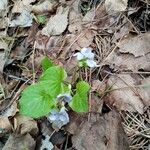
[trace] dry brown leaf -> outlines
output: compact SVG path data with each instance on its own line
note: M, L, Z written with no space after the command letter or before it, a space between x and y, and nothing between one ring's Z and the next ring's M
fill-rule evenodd
M94 91L95 91L99 93L99 94L103 94L104 91L105 93L106 87L106 83L104 82L99 81L101 80L94 80L92 81L91 90Z
M8 118L6 117L0 116L0 130L1 128L0 134L2 134L8 132L12 129L12 126Z
M13 117L18 111L17 104L15 100L12 105L5 110L2 114L2 116L7 117Z
M89 29L85 30L87 29L84 30L80 33L76 34L78 35L71 34L66 36L68 37L66 37L68 42L68 46L72 49L70 50L79 50L84 47L88 47L92 44L95 34L95 32Z
M12 13L20 13L24 10L26 9L31 11L31 5L29 5L33 2L35 2L35 0L17 0L19 1L14 1L14 5L12 11Z
M130 70L134 72L139 71L141 69L145 70L146 71L150 71L150 53L147 54L147 55L135 58L133 55L129 54L122 54L117 51L115 51L106 59L104 64L108 64L112 69L121 71Z
M0 11L3 10L5 10L6 9L8 4L8 0L1 0L0 3Z
M21 135L17 135L14 134L10 135L10 136L2 150L34 150L35 148L35 144L36 144L34 140L31 136L30 134Z
M69 24L68 28L69 32L74 34L77 33L81 32L82 28L82 20L80 15L78 14L73 10L70 11L69 20Z
M81 32L82 28L82 19L83 17L81 13L79 13L77 5L77 4L80 2L76 1L70 6L72 6L70 10L69 17L69 23L68 28L69 32L74 34L77 33Z
M59 7L58 13L54 16L50 18L46 26L46 28L45 26L42 30L42 34L48 36L55 35L59 35L63 33L67 27L68 23L68 19L69 7L63 8L64 7Z
M150 77L146 78L141 81L141 87L137 90L139 91L139 95L140 95L143 101L143 102L146 106L150 106Z
M127 138L123 130L123 128L121 124L121 120L117 112L111 111L110 113L103 115L105 116L100 117L96 115L93 115L92 119L97 121L87 121L85 120L83 124L79 126L77 131L73 137L72 136L73 147L78 150L129 150L129 146L127 140Z
M69 133L74 135L74 133L75 135L78 129L86 120L87 119L85 114L80 114L82 113L78 114L75 112L70 112L70 121L65 127L66 131L69 132Z
M118 48L119 46L119 51L122 53L128 53L132 54L136 57L144 56L150 52L150 33L144 33L146 34L142 34L134 37L130 35L117 44Z
M143 114L144 110L144 104L141 98L137 89L138 88L135 88L137 80L138 79L134 79L131 75L127 74L123 74L121 75L111 76L108 81L108 86L111 87L111 91L112 90L105 99L105 102L110 105L115 107L119 110L125 110L129 111L134 112L138 111L140 114Z
M32 7L32 11L37 14L39 14L49 12L53 12L57 6L58 5L58 1L54 1L47 0L43 1L43 2L36 5L33 5Z
M0 41L0 71L2 74L5 63L6 59L5 54L5 50L9 49L8 48L8 45L5 41L1 40Z
M84 25L88 26L92 24L93 27L94 25L94 28L99 28L97 29L102 28L104 28L109 26L110 24L110 16L107 15L106 9L104 5L100 5L100 7L98 4L98 7L94 9L94 8L87 12L87 13L82 20L82 24L86 24Z
M105 3L106 8L108 13L111 14L118 12L125 11L127 7L128 0L106 0Z
M6 59L5 58L5 53L2 51L0 51L0 73L3 73L3 69L5 64Z
M21 135L29 133L33 136L35 136L39 133L38 132L37 122L32 119L32 118L24 116L18 115L15 117L16 121L16 130L19 130L20 134L23 134Z

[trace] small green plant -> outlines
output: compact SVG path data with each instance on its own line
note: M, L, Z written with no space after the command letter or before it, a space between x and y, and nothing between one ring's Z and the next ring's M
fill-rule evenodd
M43 72L39 79L39 81L35 84L28 86L22 93L22 95L19 101L20 108L20 112L21 114L35 118L38 118L49 114L48 118L52 124L56 127L60 128L67 123L68 123L69 119L65 105L68 104L73 111L78 112L87 112L88 110L88 92L90 88L89 84L87 82L83 81L79 81L76 86L76 89L72 89L70 83L66 82L67 74L65 70L61 67L56 65L47 57L45 57L42 62L42 66ZM75 94L73 94L73 91L75 91Z

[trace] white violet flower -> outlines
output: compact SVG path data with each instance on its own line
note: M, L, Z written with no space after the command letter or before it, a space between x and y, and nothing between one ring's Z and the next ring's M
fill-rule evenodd
M80 52L78 52L75 54L73 55L76 56L77 56L77 60L81 62L84 61L82 62L86 63L86 65L92 68L94 67L98 67L98 66L94 60L94 53L92 52L92 48L88 47L90 48L84 48L86 47L82 48Z
M67 103L69 103L71 101L72 97L69 93L62 93L64 94L59 94L57 97L58 102L59 101L63 101Z
M49 114L48 119L52 124L53 128L55 128L60 129L60 128L68 123L69 123L69 117L67 111L66 113L66 108L64 107L63 106L60 110L60 111L55 110L51 111L50 116Z

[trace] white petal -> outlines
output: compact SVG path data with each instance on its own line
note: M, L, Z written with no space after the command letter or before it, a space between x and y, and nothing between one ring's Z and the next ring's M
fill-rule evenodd
M94 59L94 53L92 53L92 48L88 47L90 48L82 48L81 51L82 55L83 54L85 58L90 59Z
M98 66L94 60L92 60L88 59L87 61L86 59L86 63L89 67L93 68L94 67L98 67Z
M92 52L92 48L88 47L90 48L87 48L85 47L81 49L81 53L83 54L87 53L91 53Z
M57 115L51 115L47 118L51 121L53 121L57 119Z
M84 55L80 53L78 53L77 58L77 60L81 60L84 59Z

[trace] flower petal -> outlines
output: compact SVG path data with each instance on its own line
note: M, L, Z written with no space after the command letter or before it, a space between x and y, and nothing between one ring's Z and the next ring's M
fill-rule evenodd
M90 48L85 48L85 47L81 49L82 56L83 54L85 58L90 59L94 59L94 53L92 53L92 48L88 47Z
M86 59L86 63L89 67L93 68L94 67L98 67L98 66L94 60L92 60L88 59L87 61Z
M64 102L69 103L71 101L72 97L70 94L66 93L62 94L59 94L57 97L58 102L59 100L63 100Z
M77 60L81 60L84 59L84 55L82 53L78 52L72 56L77 56Z

